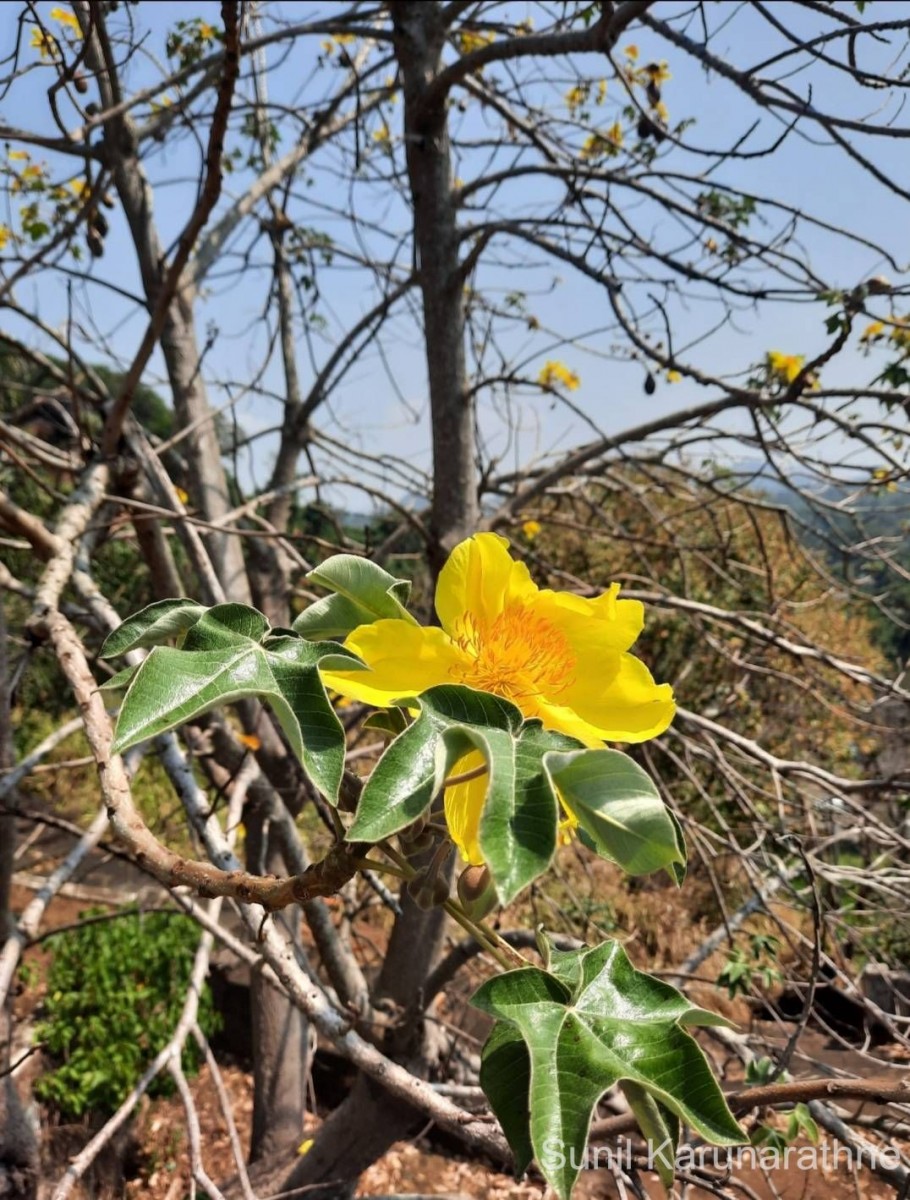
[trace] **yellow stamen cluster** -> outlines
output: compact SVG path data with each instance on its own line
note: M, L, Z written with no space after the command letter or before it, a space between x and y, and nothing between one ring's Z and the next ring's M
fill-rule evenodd
M472 661L457 671L459 682L516 702L526 702L537 695L556 696L573 682L576 660L566 637L549 620L532 614L524 604L510 604L487 628L471 613L465 613L459 620L454 639Z

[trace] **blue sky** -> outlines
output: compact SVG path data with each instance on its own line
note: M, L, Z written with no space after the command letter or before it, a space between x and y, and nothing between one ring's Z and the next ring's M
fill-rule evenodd
M525 360L531 380L547 358L561 359L578 372L582 385L570 398L599 429L611 434L712 396L694 383L660 384L654 396L643 394L644 372L617 337L602 289L559 263L506 268L493 262L478 273L477 284L500 294L525 289L527 310L542 326L533 333L520 321L502 336L506 351ZM774 153L721 168L715 177L740 189L783 199L808 213L883 243L902 266L907 264L908 207L830 145L792 133ZM423 352L413 313L404 309L384 340L384 359L368 351L350 372L317 421L331 435L425 468L429 461ZM250 226L229 245L223 271L213 273L199 307L199 334L214 334L205 362L215 405L232 398L216 381L260 382L266 391L283 390L276 354L267 362L268 334L260 319L267 303L270 272L264 237L255 243ZM771 348L812 355L826 344L824 305L817 303L746 305L691 352L691 361L718 374L741 378ZM729 145L753 123L754 110L738 91L647 31L634 29L619 45L637 44L641 62L667 58L673 77L663 90L672 120L693 119L684 137L693 146ZM130 360L145 327L138 308L104 288L77 286L68 295L61 276L43 273L16 287L17 300L55 326L73 317L87 358ZM589 423L527 388L511 412L517 433L507 438L499 404L484 404L481 421L488 444L506 469L592 437ZM373 297L359 273L335 268L320 278L322 329L300 330L298 364L304 388L327 358L341 332L367 310ZM384 145L374 138L379 116L364 130L361 175L353 187L366 248L383 248L408 225L401 196L378 180L391 163ZM200 148L189 134L155 149L146 165L155 189L156 216L165 241L176 237L192 205ZM330 94L341 69L315 36L298 42L289 57L274 46L268 49L270 101L288 106ZM348 199L348 185L334 151L318 157L300 182L294 212L299 223L328 232L355 253L358 243L331 209ZM218 26L217 3L167 5L145 3L129 10L147 35L125 71L131 86L143 86L162 76L165 35L176 17L198 16ZM847 287L881 272L897 284L908 283L876 251L812 230L803 242L819 274L830 286ZM719 29L712 41L714 52L743 68L777 52L784 43L749 7L730 5L708 8ZM51 130L46 95L50 72L35 67L0 99L0 118L9 125ZM813 100L880 124L901 118L876 89L861 90L815 75ZM592 55L550 63L528 93L544 107L565 113L564 92L578 79L604 77L604 61ZM105 256L91 267L95 276L137 295L140 289L135 254L118 207L112 212ZM721 312L708 293L676 302L672 312L674 344L682 347L714 325ZM675 219L650 201L625 212L644 238L675 239ZM524 180L504 189L500 205L506 216L539 209L547 202L547 185ZM249 432L268 428L280 420L280 406L260 394L236 403L237 421ZM855 348L841 356L824 381L840 387L868 381L876 371ZM343 6L269 2L261 6L265 31L274 18L308 22ZM910 160L901 141L882 139L872 148L878 164L910 187ZM865 68L882 69L905 50L906 36L886 46L859 45ZM266 480L272 440L264 437L242 467L248 485ZM474 104L452 123L460 138L477 141L488 119ZM797 33L817 30L819 18L792 5L771 5ZM608 71L608 100L594 118L605 126L618 115L621 90ZM782 129L773 117L765 117L746 147L769 146ZM468 182L486 154L480 148L463 150L455 169ZM672 171L708 162L675 147L662 162ZM394 105L384 112L399 166L401 106ZM74 165L34 150L57 180L72 176ZM249 180L248 171L226 177L222 209ZM297 137L290 119L278 118L281 154ZM3 54L10 53L18 30L8 18L0 32ZM910 2L889 3L886 19L910 18ZM541 15L536 5L513 5L514 20ZM786 82L797 91L806 87L798 70ZM681 10L682 5L656 4L658 16ZM26 47L21 61L34 64L38 54ZM234 269L243 254L250 257L239 277ZM51 28L51 4L38 5ZM647 292L629 283L631 298ZM758 222L776 220L760 209ZM162 376L160 360L149 374Z

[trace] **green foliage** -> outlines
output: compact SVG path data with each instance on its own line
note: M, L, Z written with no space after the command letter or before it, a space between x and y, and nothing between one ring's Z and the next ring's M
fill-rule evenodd
M43 1017L35 1032L56 1065L35 1082L37 1098L54 1105L64 1117L76 1119L90 1113L113 1113L157 1053L167 1044L179 1019L199 937L199 927L182 913L130 913L61 933L47 943L53 951ZM198 1023L207 1036L217 1029L217 1019L207 984L200 997ZM200 1055L191 1038L182 1054L184 1070L196 1071ZM151 1095L170 1091L170 1078L164 1074L152 1084ZM89 911L83 917L96 916L100 910Z
M164 641L180 628L187 629L181 650L157 644L133 675L121 709L114 748L117 753L174 728L215 707L251 695L268 701L313 784L332 802L337 802L345 754L344 731L327 697L318 669L320 663L345 669L357 668L359 659L333 642L310 643L295 635L273 634L265 617L255 609L241 604L224 604L205 610L189 601L176 600L152 604L117 629L102 647L102 657L123 653L129 647Z
M359 625L372 623L382 619L398 619L417 624L405 606L410 592L410 582L397 579L375 563L353 555L340 554L333 556L308 574L307 580L331 590L330 595L312 604L298 616L293 625L294 632L311 639L343 637Z
M766 989L782 979L782 975L775 962L779 944L779 940L772 935L754 934L750 938L750 945L748 953L738 946L730 951L727 961L719 973L717 983L726 987L729 995L732 999L738 994L748 994L756 980L760 981Z
M428 809L461 757L479 750L487 766L487 794L480 823L479 844L502 904L508 903L548 868L556 848L560 801L576 815L588 846L633 874L683 867L686 858L677 830L653 784L639 767L621 752L604 749L586 749L568 736L545 730L537 720L524 720L519 710L509 702L463 686L445 685L426 690L419 698L420 716L388 748L365 786L349 839L375 842L407 827Z
M745 1140L729 1111L703 1052L686 1029L699 1025L724 1024L724 1019L694 1006L676 989L634 969L618 942L609 942L592 949L559 952L542 945L547 969L527 968L497 976L481 986L471 1003L497 1019L482 1055L481 1083L511 1145L520 1172L534 1156L544 1176L562 1200L568 1199L584 1157L592 1114L601 1095L616 1082L626 1084L628 1100L653 1148L676 1146L680 1120L713 1143L731 1145Z

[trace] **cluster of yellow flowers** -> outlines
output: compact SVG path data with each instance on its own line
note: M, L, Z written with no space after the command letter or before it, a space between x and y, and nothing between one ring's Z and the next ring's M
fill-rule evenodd
M617 119L604 133L593 133L586 138L579 155L583 161L593 161L599 158L615 156L623 146L624 136L622 126Z
M578 375L564 364L555 360L547 360L538 376L538 382L542 387L550 388L563 387L570 391L577 390L580 385L580 379Z
M629 652L644 627L642 603L619 598L618 583L594 599L537 587L525 564L510 557L506 538L485 532L458 544L440 573L434 602L441 627L422 626L396 618L357 627L344 644L362 659L368 671L323 672L325 684L345 696L384 709L435 686L452 682L487 691L515 704L526 718L538 718L547 729L566 734L593 748L608 742L638 743L660 735L674 718L675 704L670 685L656 684L645 664ZM487 792L483 755L473 750L455 765L444 797L446 822L464 860L480 866L479 827ZM564 804L563 833L578 823ZM529 520L524 531L539 532L539 523Z
M457 36L459 50L464 55L481 49L495 41L495 34L491 32L486 32L463 30Z
M869 324L860 336L860 342L869 345L888 339L895 347L904 348L910 345L910 318L906 317L891 316L887 330L884 321L875 321Z

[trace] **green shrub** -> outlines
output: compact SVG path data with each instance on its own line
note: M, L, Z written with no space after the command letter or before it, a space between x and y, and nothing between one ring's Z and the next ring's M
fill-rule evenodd
M115 1111L152 1059L168 1042L180 1017L200 933L197 925L180 913L162 912L142 914L134 912L111 914L111 920L91 923L48 939L52 953L44 1015L36 1033L55 1065L35 1083L37 1098L53 1104L64 1118L78 1118L90 1113L109 1114ZM218 1026L208 984L200 998L198 1024L207 1035ZM195 1072L200 1054L194 1040L189 1038L182 1057L184 1071ZM166 1094L174 1087L167 1072L154 1081L149 1094ZM97 909L81 914L85 917L100 915Z

